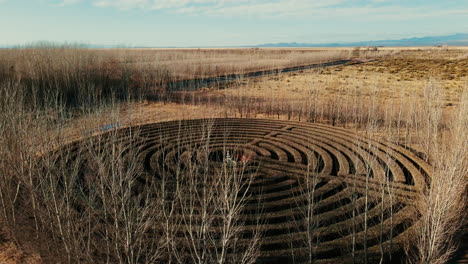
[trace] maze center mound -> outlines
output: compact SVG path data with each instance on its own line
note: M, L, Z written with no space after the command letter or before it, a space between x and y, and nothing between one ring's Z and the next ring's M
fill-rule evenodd
M317 262L333 262L350 260L353 248L356 256L363 256L365 247L369 258L379 258L383 248L386 258L391 254L401 253L417 219L417 212L414 205L419 195L425 187L430 166L409 150L391 143L374 141L356 135L347 130L323 125L284 121L253 119L202 119L157 123L122 129L112 133L130 149L137 150L138 164L144 169L142 183L164 179L173 179L187 171L191 171L195 164L208 164L211 175L215 178L221 167L240 168L245 179L252 175L251 184L242 188L248 195L236 224L242 226L238 245L251 243L254 230L259 230L261 235L259 260L267 263L299 261L306 261L310 251ZM101 141L107 135L100 135ZM130 136L130 131L138 136Z

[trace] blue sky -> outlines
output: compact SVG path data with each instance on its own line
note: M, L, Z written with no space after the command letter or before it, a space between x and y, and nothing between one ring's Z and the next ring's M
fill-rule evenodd
M140 46L229 46L284 42L324 43L329 42L344 42L368 40L395 39L418 36L445 35L456 33L468 33L468 0L283 0L38 0L0 0L0 45L24 44L42 40L57 42L76 42L94 44Z

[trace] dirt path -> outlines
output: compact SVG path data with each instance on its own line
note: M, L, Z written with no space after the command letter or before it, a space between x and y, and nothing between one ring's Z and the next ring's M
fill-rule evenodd
M177 91L183 91L181 90L191 91L214 84L221 84L230 82L235 81L240 79L249 78L272 75L283 73L298 71L317 68L326 67L349 64L352 65L365 62L366 61L353 60L342 60L322 63L290 67L280 69L266 70L262 71L258 71L242 74L230 74L214 77L195 79L172 82L167 84L167 90L172 92Z

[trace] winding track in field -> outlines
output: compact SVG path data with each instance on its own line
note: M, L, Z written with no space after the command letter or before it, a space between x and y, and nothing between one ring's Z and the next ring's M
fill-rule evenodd
M317 177L313 195L315 203L313 214L318 221L314 233L318 246L313 250L317 263L345 263L352 260L351 253L352 240L355 239L355 256L362 257L366 246L369 259L380 259L380 244L384 245L385 258L392 253L394 258L403 251L403 245L411 234L417 215L414 203L425 186L430 169L429 165L412 152L392 143L369 140L344 129L324 125L272 120L226 118L175 121L150 124L117 130L118 140L127 146L138 150L138 161L144 170L146 177L159 179L164 170L165 175L174 175L195 159L202 146L208 147L208 158L213 165L219 164L228 151L250 157L246 165L254 171L254 181L248 190L249 198L241 213L243 228L240 243L250 243L252 233L257 227L258 215L262 219L259 228L262 233L260 263L279 263L300 262L306 259L309 249L304 242L308 232L305 225L306 197L311 192L304 187L306 178ZM138 136L130 140L129 131L138 131ZM71 145L66 149L78 148L78 142ZM364 216L367 204L367 221ZM363 230L367 224L367 236ZM107 138L105 133L101 138Z
M342 65L352 65L362 63L362 61L356 60L347 59L345 60L339 60L335 61L311 64L307 65L297 66L275 69L250 72L245 73L241 74L230 74L213 77L202 78L170 82L166 84L167 90L172 92L179 91L196 90L214 84L218 85L248 78L260 77L263 76L276 75L280 73L285 73L311 69L319 68Z

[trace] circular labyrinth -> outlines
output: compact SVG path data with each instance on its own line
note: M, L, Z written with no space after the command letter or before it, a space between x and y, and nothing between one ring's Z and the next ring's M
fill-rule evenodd
M250 185L243 185L242 190L247 194L237 224L241 226L238 244L250 244L255 230L261 234L259 263L282 263L306 261L311 252L316 262L332 263L349 261L353 257L366 255L369 259L380 258L382 248L387 259L391 252L394 260L403 250L403 244L411 233L418 214L413 204L427 184L429 165L408 149L386 142L373 141L354 134L347 130L323 125L284 121L253 119L204 119L156 123L117 130L118 141L137 152L138 166L144 169L139 183L143 186L150 181L165 179L175 179L186 171L192 171L193 164L197 162L208 165L213 176L218 175L215 171L226 164L230 167L243 167L243 179L253 179ZM137 136L129 136L129 131L138 131ZM79 145L77 141L72 149ZM101 135L101 141L106 139Z

